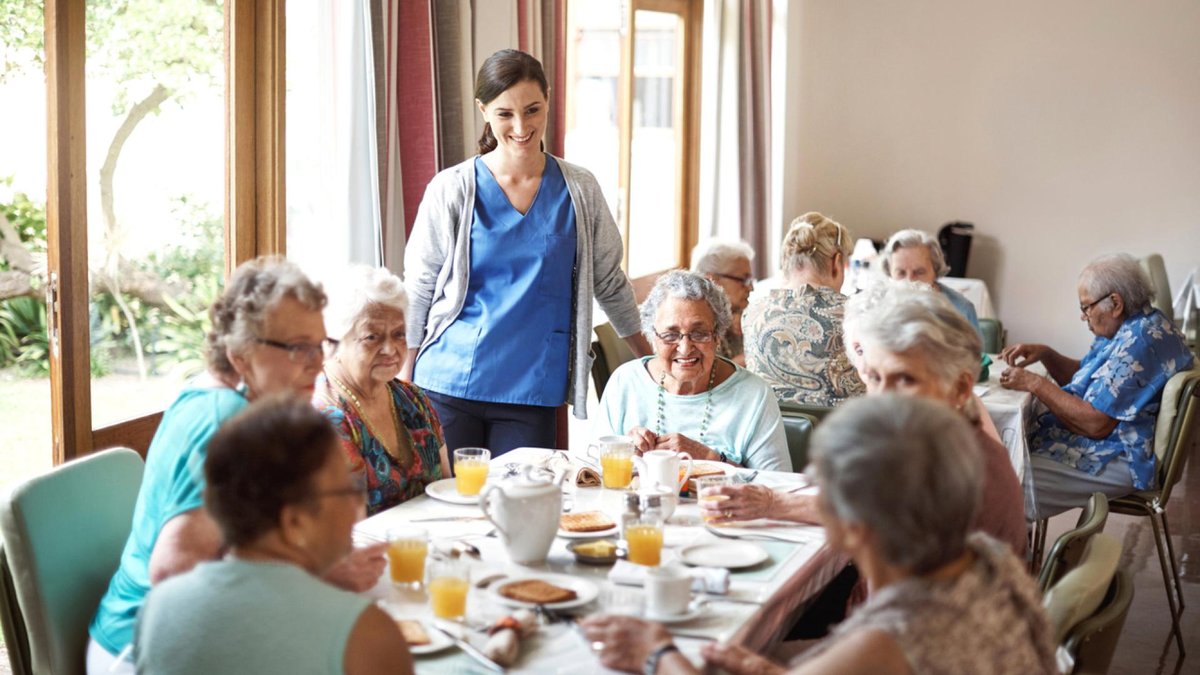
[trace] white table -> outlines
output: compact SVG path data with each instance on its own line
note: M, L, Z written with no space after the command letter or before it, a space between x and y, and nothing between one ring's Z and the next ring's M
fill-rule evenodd
M937 281L960 293L973 304L976 310L977 319L996 319L997 315L992 302L988 288L985 282L979 279L950 277L941 277Z
M712 595L708 613L690 622L670 626L683 653L699 665L699 646L710 640L728 641L762 650L781 639L797 612L839 572L847 560L826 547L822 528L814 526L789 526L782 530L800 542L755 541L770 553L772 560L748 571L734 573L728 598L741 601L734 603ZM585 577L599 585L600 596L581 611L585 614L614 611L639 614L644 592L640 587L616 586L606 579L610 567L578 564L565 548L567 541L556 538L546 564L527 567L510 562L499 539L486 534L493 528L485 521L425 522L434 544L462 538L480 549L483 561L473 564L472 580L494 573L517 574L558 573ZM562 623L542 627L536 636L522 645L522 656L511 672L604 672L583 636L574 628ZM448 504L422 496L363 521L355 528L356 536L382 538L389 527L418 518L478 515L479 507ZM664 563L674 558L677 549L692 542L716 537L703 529L695 502L684 501L671 518L664 533ZM370 593L384 602L388 609L399 615L422 619L432 617L425 593L392 587L386 574ZM415 657L418 673L484 672L482 667L454 647L433 655ZM573 500L575 511L598 509L613 513L620 508L620 493L608 489L567 487L565 497ZM469 622L490 622L513 611L495 601L488 591L473 586L468 597ZM492 481L503 473L505 464L516 461L536 461L545 451L519 449L492 461ZM756 481L773 487L799 484L800 475L762 471ZM480 633L471 633L471 642L481 647L487 639Z
M1007 449L1015 472L1025 488L1027 502L1033 485L1026 475L1029 465L1028 433L1035 416L1035 398L1028 392L1006 389L1000 385L1000 375L1008 366L999 359L998 355L993 354L987 382L976 384L974 390L995 425L1003 443ZM1030 372L1043 376L1047 374L1041 363L1025 368Z

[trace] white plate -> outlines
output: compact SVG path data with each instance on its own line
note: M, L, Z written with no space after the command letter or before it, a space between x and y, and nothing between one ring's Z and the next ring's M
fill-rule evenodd
M681 623L693 620L703 615L707 612L707 605L700 603L692 603L684 613L680 614L656 614L647 610L645 617L648 620L660 623L667 624Z
M708 460L693 460L693 473L700 467L713 468L718 468L722 470L725 475L735 474L740 468L723 462ZM689 477L689 481L693 478L694 477Z
M489 592L496 601L507 606L515 607L536 608L536 604L511 599L500 594L499 589L509 584L521 581L532 580L540 580L557 586L575 591L577 597L572 600L556 603L550 603L543 605L548 609L566 609L584 605L592 601L598 596L599 590L595 583L583 578L565 575L549 574L505 578L495 581L488 588Z
M427 620L419 620L422 626L430 640L429 644L415 646L409 644L409 651L415 655L422 655L434 653L446 649L454 644L451 638L439 630L436 630Z
M754 543L743 541L720 540L694 544L679 550L679 557L687 564L694 566L734 569L751 567L768 559L769 555L766 550Z
M479 503L479 495L467 496L460 495L457 491L456 482L454 478L445 478L426 485L425 489L425 493L432 498L442 501L454 504L467 505L474 505Z
M576 532L559 529L557 535L558 537L566 539L596 539L609 537L615 535L619 532L619 526L614 525L611 527L603 530L584 532Z

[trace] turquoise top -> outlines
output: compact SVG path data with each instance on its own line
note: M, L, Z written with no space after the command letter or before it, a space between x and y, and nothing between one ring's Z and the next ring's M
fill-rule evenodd
M373 600L366 596L350 593L327 584L295 565L272 562L255 562L233 559L201 563L192 572L165 580L149 594L138 622L135 648L136 672L160 675L210 675L220 673L253 673L257 675L343 674L345 645L356 622Z
M454 322L418 355L413 380L419 387L443 394L476 401L558 407L567 399L576 245L575 211L558 163L547 155L539 191L525 215L515 209L481 158L475 160L476 193L470 239L470 270L464 306Z
M983 338L982 332L979 325L976 309L972 302L959 292L939 282L937 284L938 289L951 304L972 326L981 339Z
M222 422L239 412L247 405L246 399L235 390L221 386L198 387L190 384L165 412L149 448L143 481L136 503L131 532L124 548L119 568L112 578L89 629L90 635L111 654L117 655L132 641L135 618L150 587L149 559L161 529L172 518L203 506L204 470L208 442Z
M777 397L763 379L743 368L735 366L735 373L712 389L710 419L702 437L700 433L708 400L708 392L691 395L675 395L663 389L662 433L680 433L720 453L730 462L753 469L783 471L793 471ZM625 363L614 371L603 392L594 431L595 436L626 433L637 425L655 431L658 414L659 383L647 372L646 363L654 357L647 356Z

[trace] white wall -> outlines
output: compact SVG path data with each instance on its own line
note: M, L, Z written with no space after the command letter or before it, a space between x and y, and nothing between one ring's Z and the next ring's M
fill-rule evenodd
M787 68L789 129L776 149L795 157L784 168L780 226L806 210L819 210L848 226L857 235L881 238L904 226L935 230L949 220L971 220L978 228L967 273L986 279L1011 341L1043 341L1080 356L1091 338L1078 317L1075 283L1079 269L1102 252L1163 253L1174 287L1200 262L1200 3L1195 0L903 0L792 0L787 20L789 44L800 52L773 67Z

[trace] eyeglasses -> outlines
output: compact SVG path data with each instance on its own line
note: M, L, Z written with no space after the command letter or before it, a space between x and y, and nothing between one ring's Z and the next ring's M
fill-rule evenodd
M315 491L307 497L308 501L313 501L327 497L352 497L361 501L365 501L367 494L367 483L365 473L351 473L351 485L346 487Z
M253 338L256 343L276 348L287 352L289 359L293 362L310 362L323 360L325 356L325 344L337 344L327 339L317 344L303 342L289 343L263 338Z
M711 274L715 276L739 283L747 288L753 288L755 282L754 277L750 275L743 277L722 273L712 272Z
M1113 292L1110 292L1105 294L1097 300L1085 305L1083 304L1080 305L1080 311L1084 316L1088 316L1091 309L1100 303L1110 298Z
M714 339L715 333L711 331L693 331L684 333L673 331L669 331L661 333L655 331L655 335L664 343L673 345L678 343L685 337L694 343L701 344L710 342Z

